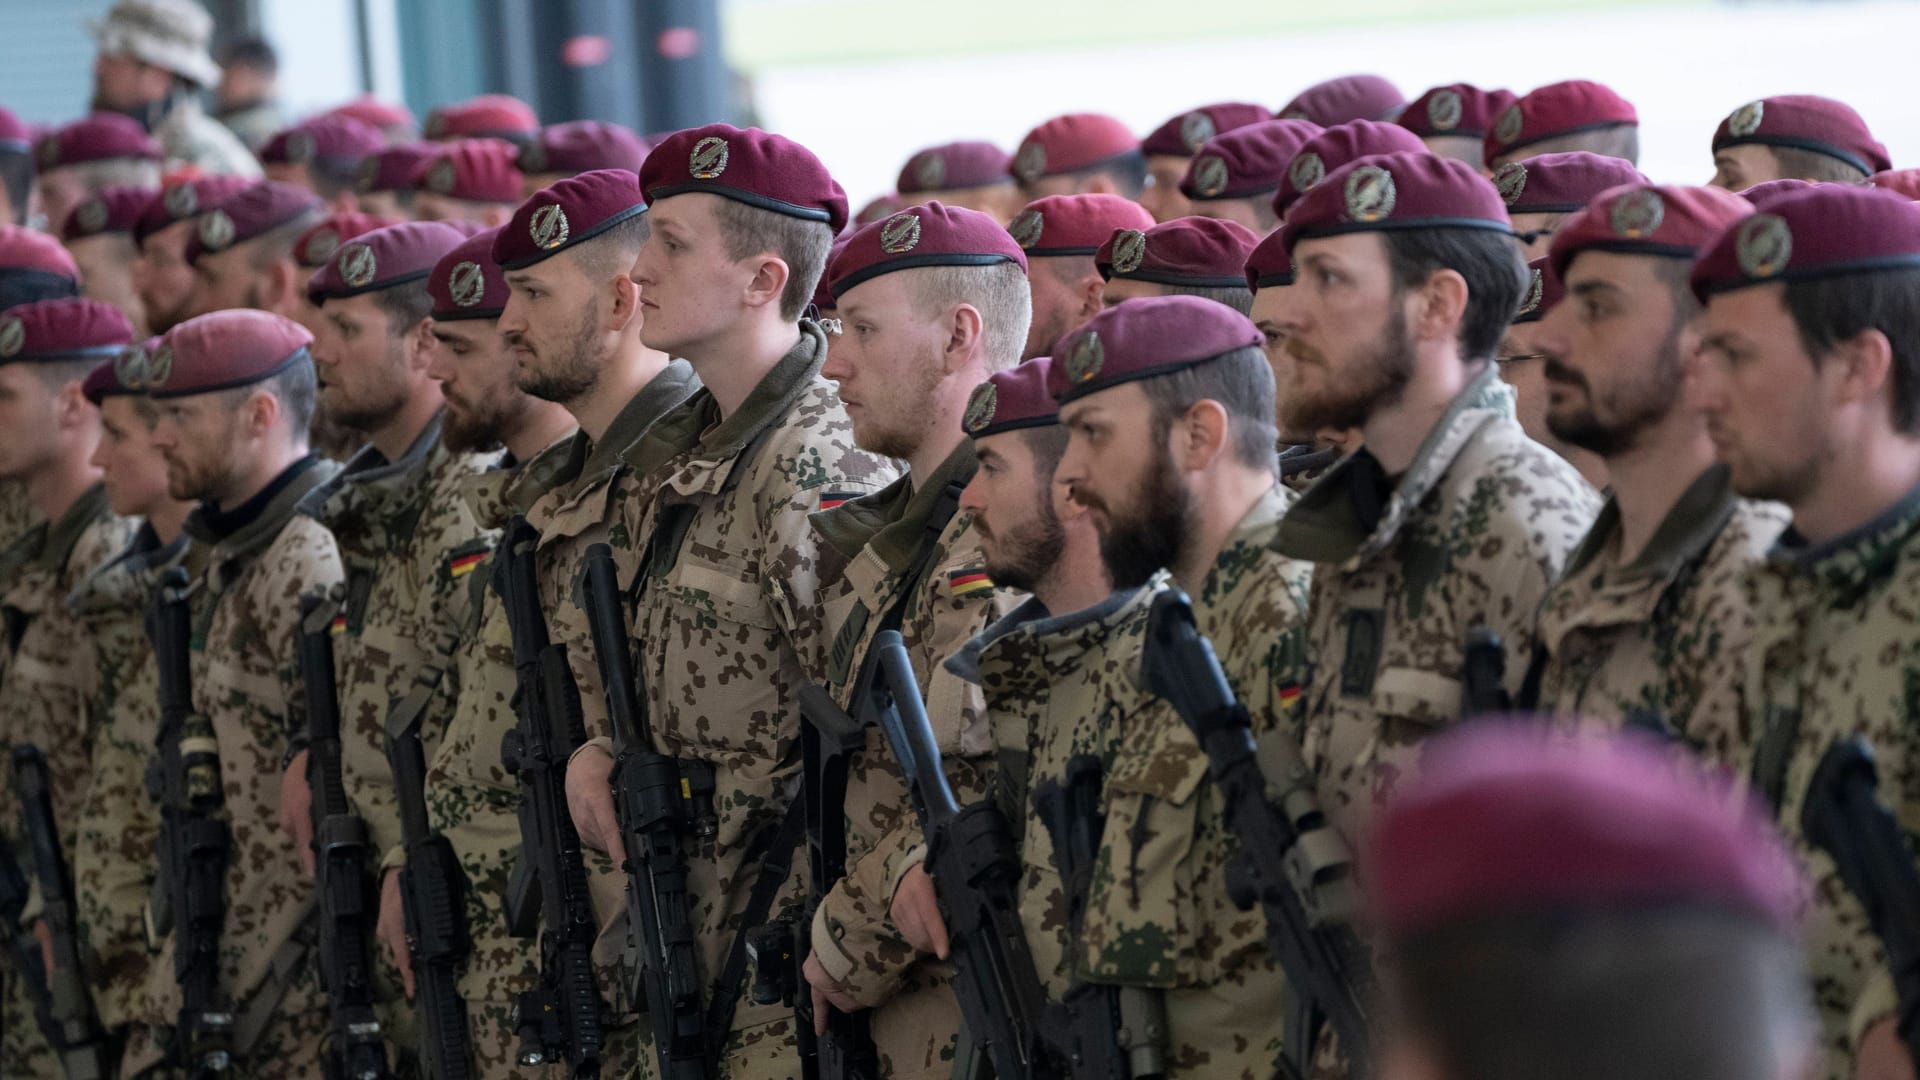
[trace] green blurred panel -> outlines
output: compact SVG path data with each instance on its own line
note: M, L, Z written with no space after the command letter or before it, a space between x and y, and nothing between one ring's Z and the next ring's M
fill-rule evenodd
M496 4L482 0L404 0L396 5L401 45L401 67L407 104L423 116L430 106L485 93L494 84L496 56L488 44Z

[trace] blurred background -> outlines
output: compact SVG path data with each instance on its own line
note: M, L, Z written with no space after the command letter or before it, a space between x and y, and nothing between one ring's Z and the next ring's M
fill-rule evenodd
M219 27L215 50L249 36L263 37L279 55L278 96L290 120L369 92L415 109L495 90L533 103L543 122L600 117L652 133L720 119L775 128L809 145L828 162L857 205L890 189L903 160L920 146L983 137L1011 150L1025 131L1050 115L1086 109L1112 113L1143 133L1189 107L1226 99L1280 105L1311 82L1366 70L1390 77L1409 98L1434 84L1461 81L1518 91L1573 76L1604 81L1637 104L1641 117L1642 169L1656 180L1699 183L1712 174L1709 140L1719 119L1748 100L1774 93L1816 92L1858 108L1901 168L1920 164L1920 116L1908 78L1920 29L1920 4L1907 0L1783 0L1765 3L1656 0L1072 0L297 0L205 0ZM86 23L109 8L109 0L0 0L0 101L31 122L63 122L86 112L94 48Z

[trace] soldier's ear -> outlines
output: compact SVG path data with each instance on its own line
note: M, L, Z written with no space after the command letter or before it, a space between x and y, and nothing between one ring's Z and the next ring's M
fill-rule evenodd
M1202 399L1188 408L1181 422L1174 424L1172 432L1175 464L1184 471L1199 471L1207 469L1228 449L1231 432L1230 418L1225 406L1211 399Z
M1880 329L1867 328L1849 338L1836 342L1821 360L1821 367L1838 366L1840 400L1849 403L1866 403L1882 397L1890 398L1899 391L1892 381L1893 355L1890 341Z
M405 343L410 370L423 373L431 363L436 345L432 332L433 323L430 316L420 320L407 334Z
M1080 305L1074 324L1078 326L1099 313L1104 307L1103 301L1105 280L1096 270L1092 270L1080 281L1078 286Z
M626 273L617 273L601 287L612 286L613 303L608 313L609 329L616 333L624 332L639 315L639 285Z
M747 281L742 299L747 306L756 308L772 305L777 309L791 273L790 269L783 259L768 252L755 257L751 263L752 275Z
M1435 272L1415 290L1416 308L1410 319L1415 341L1443 340L1457 343L1469 296L1467 283L1461 274L1451 269L1442 269Z
M959 304L950 312L945 329L948 336L943 355L943 371L951 376L969 365L980 352L983 342L983 318L980 311L971 304Z

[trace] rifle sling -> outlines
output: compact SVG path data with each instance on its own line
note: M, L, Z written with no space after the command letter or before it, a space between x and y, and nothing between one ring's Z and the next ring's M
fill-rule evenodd
M709 1067L717 1076L747 973L746 932L767 923L775 899L791 874L793 856L804 834L804 800L794 799L772 833L738 930L734 934L719 977L714 982L708 1007L706 1030L709 1034Z

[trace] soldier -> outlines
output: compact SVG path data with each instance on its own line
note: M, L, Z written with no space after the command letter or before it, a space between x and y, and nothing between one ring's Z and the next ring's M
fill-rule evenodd
M1540 345L1541 321L1561 303L1565 290L1549 259L1543 256L1528 263L1528 286L1521 303L1501 341L1496 356L1502 380L1514 391L1517 418L1528 437L1547 447L1572 464L1597 491L1606 488L1606 465L1596 454L1560 440L1548 426L1547 416L1549 388L1545 371L1548 357Z
M811 151L778 135L718 123L677 133L654 149L640 175L653 227L633 269L646 315L644 339L651 347L687 358L704 386L659 426L698 441L652 471L655 480L620 511L628 546L652 545L648 563L630 571L639 586L633 623L657 751L714 767L716 832L690 853L688 887L706 997L733 1009L731 1023L711 1033L723 1076L787 1077L798 1068L793 1011L747 1001L744 977L727 986L725 958L743 949L745 930L770 921L778 903L796 899L803 875L759 874L754 865L777 862L782 821L797 823L800 724L796 694L826 660L820 589L839 578L845 562L812 531L807 515L881 488L897 475L892 464L856 449L846 411L820 372L828 346L819 324L802 317L848 209L843 192ZM610 759L601 740L577 753L568 774L569 801L584 843L621 853L609 795ZM790 852L798 830L789 824L784 840Z
M414 178L437 154L438 144L406 144L390 146L365 158L360 164L355 187L359 209L365 213L411 220L416 197Z
M330 324L308 291L313 275L323 270L345 242L371 231L403 223L399 220L355 212L344 214L330 214L303 232L293 243L292 256L304 283L289 315L315 338L315 351L325 351L323 340Z
M417 167L413 180L415 193L411 217L424 221L471 221L488 228L504 225L522 200L522 175L514 165L519 151L512 143L490 139L465 139L443 145L433 158Z
M57 231L74 208L88 197L112 186L158 187L161 179L160 149L135 121L112 113L98 113L42 134L35 144L34 155L38 171L36 182L37 199L51 231Z
M1284 292L1295 284L1294 269L1282 235L1276 232L1263 239L1248 255L1245 271L1251 297L1249 315L1262 335L1262 348L1274 377L1276 396L1276 421L1280 434L1280 473L1283 483L1301 493L1343 454L1357 449L1363 440L1358 427L1298 430L1287 428L1285 403L1290 394L1295 362L1287 349L1288 331L1282 312Z
M1116 195L1094 194L1044 197L1026 205L1008 229L1028 258L1032 319L1021 359L1046 355L1058 338L1102 309L1105 280L1095 259L1098 250L1116 231L1129 229L1142 232L1153 227L1153 219L1140 205Z
M184 527L205 558L191 596L195 635L191 672L194 711L208 720L216 740L231 849L226 868L218 969L219 1005L231 1009L233 1068L250 1077L304 1077L319 1058L326 1019L309 947L313 899L297 854L276 822L280 776L296 733L306 731L306 713L295 657L299 594L339 583L343 575L333 539L313 520L295 513L299 501L338 470L307 451L306 432L317 390L307 334L289 320L267 312L227 310L189 319L166 334L148 362L147 391L159 410L153 442L166 460L170 495L200 502ZM173 981L172 949L178 940L178 926L153 965L155 1008L167 1020L176 1017L182 995ZM163 1056L171 1034L154 1028L130 1045L126 1067L132 1073Z
M990 141L963 141L926 148L912 154L902 168L896 182L896 191L905 203L941 202L945 205L987 213L1004 227L1010 223L1025 201L1010 172L1011 156Z
M219 56L220 78L213 90L214 117L236 135L249 150L256 151L287 124L278 89L279 57L271 43L263 37L249 36L230 41L222 48Z
M1145 159L1138 142L1126 125L1111 116L1095 113L1075 113L1054 117L1031 130L1021 141L1009 167L1020 186L1022 197L1028 202L1051 195L1097 193L1114 194L1138 200L1146 182Z
M133 239L133 228L160 191L149 188L109 188L79 204L61 227L60 236L79 269L83 295L114 306L128 316L135 337L143 341L148 335L144 311L134 278L134 264L138 254Z
M130 116L153 134L169 161L196 168L203 174L234 174L256 179L260 169L241 141L221 123L205 115L199 98L220 81L220 70L207 50L214 28L213 19L195 0L119 0L102 19L90 24L99 49L94 68L94 107Z
M519 147L514 163L522 175L522 197L527 198L561 180L584 172L613 168L638 173L649 149L647 142L624 126L595 120L577 120L551 125L541 129L536 137Z
M516 98L503 94L483 94L458 102L437 106L429 111L424 128L425 138L439 143L470 139L504 140L517 146L525 144L537 136L540 125L532 107Z
M10 307L45 299L69 298L79 296L78 267L70 253L53 238L42 232L19 226L0 225L0 304Z
M1190 295L1213 300L1245 316L1251 301L1244 274L1244 264L1259 238L1252 232L1230 220L1188 217L1140 231L1118 229L1099 247L1094 260L1105 282L1101 302L1108 308L1133 298Z
M1147 182L1139 197L1139 204L1151 213L1155 221L1162 222L1189 215L1193 212L1179 185L1193 157L1207 141L1241 127L1272 119L1272 114L1263 106L1250 103L1227 102L1204 106L1184 112L1168 120L1140 141L1140 149L1147 162Z
M1875 138L1859 114L1843 102L1814 95L1782 95L1748 102L1725 118L1716 130L1712 144L1715 172L1710 184L1737 192L1774 179L1799 179L1813 182L1860 183L1872 175L1892 168L1886 148Z
M1554 239L1552 261L1567 293L1538 326L1533 345L1542 353L1549 396L1547 424L1558 437L1603 459L1611 485L1600 515L1543 601L1532 665L1538 669L1537 687L1522 692L1522 706L1610 725L1633 723L1678 736L1718 760L1731 760L1743 746L1740 660L1756 628L1743 582L1787 524L1780 506L1735 498L1725 468L1715 464L1705 418L1685 397L1685 375L1699 348L1698 304L1682 279L1695 252L1752 210L1744 201L1714 189L1634 185L1614 188L1569 220Z
M41 301L9 309L0 318L0 476L22 484L41 523L0 551L0 613L7 635L0 658L0 747L36 746L47 755L60 848L71 855L88 776L87 704L99 674L94 642L81 619L64 602L76 584L126 546L132 524L112 514L92 457L99 438L99 413L81 392L85 375L103 356L116 355L131 342L131 328L121 313L96 301L74 298ZM8 970L0 1006L0 1056L29 1075L59 1076L18 971ZM34 865L14 815L5 836L22 868ZM0 806L18 807L11 767L0 771Z
M273 134L259 149L259 159L267 179L302 187L314 193L332 213L352 212L358 206L355 190L361 161L380 150L385 142L378 130L350 117L324 114Z
M200 211L187 241L186 260L193 268L194 285L186 310L195 315L233 308L248 308L270 312L289 318L299 311L299 296L307 284L292 257L293 243L324 214L318 199L305 189L272 181L261 181Z
M1545 1075L1580 1080L1683 1076L1700 1080L1789 1080L1804 1076L1816 1033L1796 938L1806 883L1776 832L1723 782L1702 779L1684 756L1644 739L1583 739L1569 745L1521 728L1488 727L1447 736L1430 746L1422 771L1385 807L1363 862L1376 924L1397 962L1387 972L1391 1017L1380 1075L1387 1080L1514 1080Z
M1323 127L1331 127L1357 120L1391 122L1403 111L1406 99L1394 84L1382 76L1371 74L1355 74L1325 80L1302 91L1277 111L1276 116L1282 119L1308 120Z
M501 766L501 738L514 726L512 653L502 605L490 588L491 561L474 561L461 583L470 597L462 622L450 628L460 642L446 677L451 704L444 734L429 762L424 788L430 826L451 843L467 880L464 917L471 941L469 960L456 985L465 1007L476 1074L491 1079L520 1075L512 1010L517 996L532 986L538 962L534 939L514 937L508 930L503 903L510 873L520 858L519 783ZM446 402L441 438L448 452L469 453L504 447L506 454L496 468L468 476L460 485L476 524L489 531L500 529L513 513L525 513L548 487L566 458L575 421L561 405L533 397L516 387L513 362L496 327L510 291L490 251L497 229L468 239L437 261L426 283L433 300L431 331L437 341L427 372L440 383ZM412 995L415 977L404 943L401 913L383 906L378 930ZM487 554L475 547L463 560Z
M1637 165L1639 148L1637 112L1631 103L1603 84L1585 80L1568 80L1536 88L1521 97L1499 115L1484 141L1483 154L1486 167L1495 170L1508 162L1556 152L1579 150L1620 158Z
M1501 165L1491 177L1507 206L1511 226L1522 244L1522 257L1530 261L1546 255L1557 229L1568 216L1587 207L1600 193L1622 185L1650 183L1634 166L1620 159L1577 151L1541 155Z
M1272 120L1246 125L1213 138L1198 150L1180 181L1180 191L1197 216L1235 221L1261 238L1279 227L1279 215L1272 202L1301 146L1324 129L1305 120Z
M1400 113L1395 122L1418 135L1430 151L1440 156L1459 160L1485 173L1484 139L1498 117L1518 99L1506 89L1484 90L1469 84L1457 83L1432 88L1415 99Z
M0 224L23 226L30 223L34 193L34 176L33 141L27 128L11 110L0 107Z
M1281 418L1291 431L1360 427L1366 444L1333 467L1288 513L1274 542L1277 552L1315 563L1302 747L1334 824L1352 838L1416 753L1419 738L1462 714L1462 666L1469 632L1483 626L1498 634L1505 648L1508 690L1517 689L1532 642L1532 617L1545 590L1592 519L1597 498L1570 465L1525 437L1491 360L1527 278L1497 190L1467 165L1422 152L1367 157L1326 176L1290 209L1283 232L1297 273L1277 312L1295 368Z
M1809 779L1831 742L1857 733L1874 743L1883 790L1903 825L1912 828L1916 767L1911 748L1908 689L1919 661L1909 601L1920 577L1914 562L1920 453L1911 349L1920 324L1920 206L1876 189L1830 185L1775 200L1705 245L1692 270L1693 290L1706 306L1703 351L1694 379L1716 449L1739 495L1780 500L1792 511L1792 524L1755 575L1752 610L1759 629L1748 652L1745 709L1753 784L1780 812L1780 821L1818 883L1806 935L1830 1076L1900 1076L1915 1068L1895 1034L1893 988L1882 951L1858 902L1837 879L1831 859L1809 847L1799 827Z
M915 206L856 233L828 269L842 324L841 341L821 371L836 383L861 450L906 462L908 474L885 488L812 515L813 528L846 562L845 576L822 597L832 643L819 681L852 716L877 677L870 656L874 636L883 629L900 629L951 781L963 800L985 795L991 743L980 693L947 673L941 663L1008 610L985 572L979 543L958 501L979 466L962 426L974 388L994 372L1013 366L1027 337L1030 303L1025 256L1003 227L986 215L933 202ZM924 960L946 951L922 929L940 918L930 877L920 868L922 832L910 814L900 768L876 730L852 764L845 797L847 875L828 892L815 917L806 972L813 989L817 1030L825 1031L828 1002L845 1011L873 1008L869 1022L883 1075L908 1077L948 1073L960 1017L943 968Z
M133 238L139 255L132 268L134 283L150 333L162 334L188 316L188 306L194 287L193 267L185 258L198 214L252 184L239 177L224 176L171 183L162 188L158 196L150 201L133 228Z
M380 130L391 149L415 143L419 136L419 127L412 112L403 104L382 101L369 94L363 95L327 111L329 115L347 116Z
M165 1021L148 1010L145 991L151 972L144 918L157 870L159 812L145 789L146 763L153 754L159 726L157 673L142 623L154 588L164 571L185 561L189 544L182 527L193 505L168 494L165 460L153 447L153 429L158 410L144 396L147 356L156 339L96 365L82 387L101 414L101 437L94 455L112 513L140 524L125 547L76 586L65 602L85 623L96 652L98 680L88 699L89 780L78 817L71 869L98 1017L104 1029L122 1042L138 1027Z
M1273 208L1277 216L1284 217L1291 207L1329 174L1360 157L1378 154L1424 152L1425 144L1407 129L1396 124L1357 119L1329 128L1303 143L1287 167L1285 177L1274 197Z

